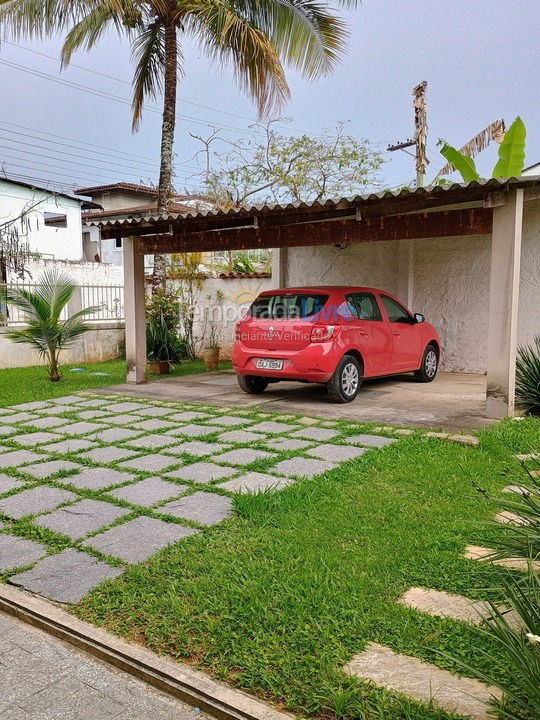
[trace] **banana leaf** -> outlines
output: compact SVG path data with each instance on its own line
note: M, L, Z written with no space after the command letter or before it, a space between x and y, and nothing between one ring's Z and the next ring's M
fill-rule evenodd
M506 132L503 140L499 147L498 156L498 161L494 168L492 175L493 178L499 178L516 177L520 176L525 164L525 147L526 129L522 120L518 115Z
M471 157L464 155L455 148L444 142L440 152L451 165L461 174L464 182L470 182L474 180L479 181L480 177L476 169L474 161Z

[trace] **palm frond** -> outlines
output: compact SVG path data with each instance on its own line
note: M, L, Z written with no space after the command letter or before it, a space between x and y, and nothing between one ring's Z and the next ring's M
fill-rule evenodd
M142 114L143 104L147 96L154 98L163 90L163 75L165 63L165 36L163 24L156 20L143 29L132 44L132 57L136 63L133 84L133 99L132 103L133 117L133 129L135 130L139 127Z
M260 0L256 3L245 0L231 0L236 12L241 15L268 36L281 59L293 67L310 80L329 73L343 51L349 34L344 21L330 12L326 3L315 0ZM346 5L357 6L355 2Z
M185 23L185 30L193 35L200 43L211 58L225 62L232 61L234 76L241 89L247 92L257 104L260 116L266 116L272 111L280 109L290 94L283 68L275 48L267 36L247 19L238 15L228 1L219 3L214 0L201 4Z
M72 25L76 20L82 6L86 4L83 0L0 0L0 22L6 34L10 33L14 38L27 37L43 38Z

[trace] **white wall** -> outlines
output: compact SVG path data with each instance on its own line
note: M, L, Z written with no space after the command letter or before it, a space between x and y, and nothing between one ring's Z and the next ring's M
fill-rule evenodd
M95 327L77 339L73 346L61 352L60 357L60 364L84 364L103 361L119 357L120 351L120 346L124 341L125 334L124 327L119 325L110 324ZM45 365L46 361L38 356L31 346L24 344L16 344L5 337L6 329L0 327L0 369L41 365Z
M123 268L121 267L99 263L53 260L38 260L29 262L26 267L29 274L24 281L30 283L38 281L41 274L46 268L54 267L70 276L79 285L124 285ZM15 284L18 280L14 275L10 275L7 279Z
M24 209L35 204L39 203L28 216L30 227L29 233L22 238L28 243L32 252L47 254L57 259L82 260L82 238L81 205L80 201L61 196L56 196L51 193L21 186L0 179L0 223L18 217ZM44 212L67 216L67 228L58 228L45 226L44 219Z
M443 345L443 360L442 369L453 372L485 373L487 368L487 346L491 237L487 236L417 239L414 244L413 311L424 313L439 331ZM399 295L398 242L375 243L352 245L341 251L332 246L288 249L288 272L286 280L288 286L311 284L342 284L374 286ZM535 335L540 335L540 200L525 203L524 215L518 338L519 345L529 343Z

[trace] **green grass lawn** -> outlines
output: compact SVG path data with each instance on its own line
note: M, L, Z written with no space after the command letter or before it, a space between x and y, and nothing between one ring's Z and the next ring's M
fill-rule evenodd
M126 376L126 365L124 360L112 360L107 362L82 365L65 365L61 367L62 379L58 382L54 383L49 380L46 367L38 366L0 370L0 407L37 400L44 400L91 388L95 388L124 383ZM176 376L187 375L205 372L204 363L200 360L193 361L185 360L173 368L171 375ZM220 365L220 369L230 368L230 362L224 361ZM71 372L71 368L83 368L85 372ZM149 378L156 379L156 375Z
M396 598L413 585L482 598L490 597L505 571L462 558L466 544L489 545L494 505L475 489L475 484L497 494L505 484L520 481L522 470L511 454L540 448L540 420L528 418L519 422L506 421L482 432L480 448L471 448L415 434L381 451L371 451L314 480L303 480L277 493L236 496L237 516L157 554L146 563L132 567L120 578L97 589L74 609L82 617L163 653L211 672L215 676L296 713L321 717L388 720L450 718L448 714L347 678L340 669L371 640L455 671L461 669L448 655L485 668L486 638L469 625L416 613L396 603ZM342 422L339 428L368 429Z

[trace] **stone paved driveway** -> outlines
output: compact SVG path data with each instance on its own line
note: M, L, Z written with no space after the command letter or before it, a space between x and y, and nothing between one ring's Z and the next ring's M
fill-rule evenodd
M141 562L172 543L189 542L189 538L233 517L235 493L278 491L303 478L311 480L359 456L397 441L381 435L358 434L353 425L346 432L335 422L292 416L277 416L255 411L152 401L137 401L93 393L83 393L48 401L29 403L2 410L0 428L0 575L9 582L58 602L75 603L101 582L120 576L130 564Z

